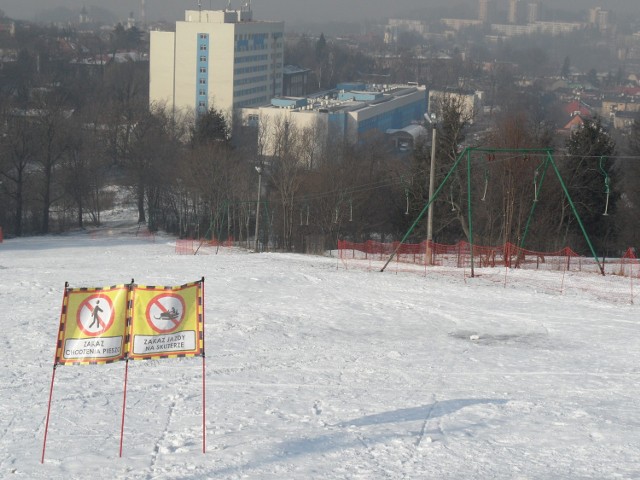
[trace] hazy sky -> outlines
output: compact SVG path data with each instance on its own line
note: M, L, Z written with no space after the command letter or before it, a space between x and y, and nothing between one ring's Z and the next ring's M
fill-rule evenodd
M352 21L378 19L390 16L403 16L415 9L436 5L456 5L469 4L475 15L477 0L252 0L253 8L256 18L268 20L283 20L287 22L303 21L309 23L331 20L354 22ZM98 5L113 12L124 20L131 11L139 19L141 0L0 0L0 8L9 16L14 18L31 19L35 14L59 5L79 9L84 5ZM173 21L183 18L184 9L197 9L198 0L145 0L147 21L162 19ZM594 6L602 6L613 9L618 13L624 11L640 11L639 0L541 0L551 6L573 7L580 9L587 9ZM201 0L203 8L221 9L227 4L227 0ZM232 0L231 6L237 9L244 0ZM506 3L507 0L495 0L499 3ZM525 3L529 0L520 0Z

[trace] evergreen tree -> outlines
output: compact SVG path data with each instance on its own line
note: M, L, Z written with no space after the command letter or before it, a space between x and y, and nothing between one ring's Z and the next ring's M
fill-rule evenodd
M614 180L614 172L611 168L611 157L615 152L616 144L604 127L599 117L585 119L584 125L572 133L566 142L567 156L561 167L561 172L571 197L582 220L583 224L597 251L602 254L611 244L613 232L613 222L609 222L603 215L606 207L608 215L615 212L617 195L610 187ZM577 224L572 217L572 213L566 209L568 233L572 234L575 245L581 245L580 239L582 235Z
M204 146L216 142L229 143L231 138L231 133L227 121L221 112L212 107L208 111L197 118L192 132L192 142L194 146Z
M640 119L636 119L631 129L626 147L626 151L629 158L619 159L616 164L616 171L619 182L620 195L623 196L625 201L620 203L616 217L616 224L620 226L620 237L619 242L620 248L626 248L630 246L638 247L640 238L640 225L633 219L637 218L640 207L640 188L637 181L640 177ZM636 255L640 254L637 250Z

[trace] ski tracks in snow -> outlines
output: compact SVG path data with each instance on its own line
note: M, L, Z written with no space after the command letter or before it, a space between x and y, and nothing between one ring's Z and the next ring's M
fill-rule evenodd
M426 439L426 443L431 443L433 440L431 436L425 436L429 430L428 429L434 410L438 404L434 396L434 400L429 409L426 417L423 423L422 428L415 443L416 449L420 449L422 444ZM443 433L441 426L441 422L438 420L436 428L432 430L435 430L442 437Z

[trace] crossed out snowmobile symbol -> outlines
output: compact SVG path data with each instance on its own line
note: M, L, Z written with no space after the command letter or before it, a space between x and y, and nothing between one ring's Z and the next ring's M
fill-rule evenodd
M153 298L148 304L146 312L146 318L148 323L152 329L159 333L169 333L177 329L180 325L185 315L185 303L181 296L171 293L162 293Z

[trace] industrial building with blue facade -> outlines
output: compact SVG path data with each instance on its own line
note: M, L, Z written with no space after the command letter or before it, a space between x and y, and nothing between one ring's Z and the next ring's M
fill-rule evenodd
M412 126L422 124L427 110L427 91L424 86L414 85L369 85L362 83L341 83L334 89L303 97L287 97L273 98L269 105L241 109L241 116L245 125L266 129L259 138L266 138L265 155L273 154L274 145L269 140L270 135L269 131L275 125L285 122L301 130L307 130L317 137L324 137L324 141L340 138L351 144L362 142L369 134L377 131L382 133L393 132ZM323 138L318 138L319 142L323 144Z

